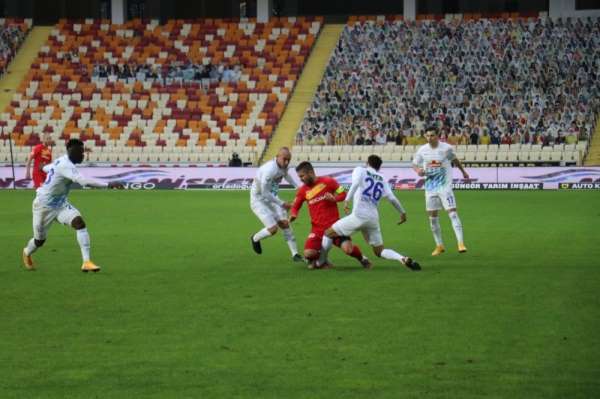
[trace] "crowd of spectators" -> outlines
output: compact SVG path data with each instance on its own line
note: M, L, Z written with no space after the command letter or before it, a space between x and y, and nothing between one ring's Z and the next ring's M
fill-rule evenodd
M176 62L166 66L131 63L125 64L95 63L92 73L92 79L97 80L117 81L120 80L129 82L136 81L150 81L165 85L178 84L201 83L206 85L217 82L236 82L241 78L242 71L240 65L230 66L224 64L216 65L209 64L205 65L190 62L186 63L178 63Z
M3 75L8 65L16 53L16 52L25 39L27 32L18 26L8 25L0 26L0 75Z
M571 143L587 139L595 127L595 117L600 109L600 21L596 19L552 19L526 20L469 20L368 23L347 26L342 34L312 103L296 136L297 144L383 144L389 142L400 144L420 144L425 142L423 135L425 126L435 124L439 127L442 140L452 144L502 144L531 143L547 145L562 142Z

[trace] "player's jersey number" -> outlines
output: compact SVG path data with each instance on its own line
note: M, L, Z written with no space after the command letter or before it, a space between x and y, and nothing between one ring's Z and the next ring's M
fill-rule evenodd
M50 183L55 172L54 167L48 172L45 182L44 180L44 185L48 184ZM60 162L60 160L56 160L54 164L54 166L57 166Z
M46 185L50 183L55 171L54 172L54 168L52 168L47 175L46 179L44 183L44 185Z
M374 202L378 202L383 194L383 182L375 182L371 177L367 177L365 180L368 184L367 188L363 191L362 196L370 199Z

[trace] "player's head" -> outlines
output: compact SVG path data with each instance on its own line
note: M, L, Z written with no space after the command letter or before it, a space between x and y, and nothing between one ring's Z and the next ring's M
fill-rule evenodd
M67 143L66 148L67 146L67 153L69 158L74 164L78 164L82 162L84 158L84 144L81 140L77 139L70 139Z
M432 146L436 146L438 144L439 138L439 134L437 128L434 126L429 126L425 131L425 139L426 137L428 143Z
M296 170L298 176L301 181L305 184L309 186L313 185L316 178L316 175L313 167L311 163L307 161L304 161L297 165Z
M276 158L276 162L279 167L279 168L286 169L288 168L291 158L291 153L288 147L281 147L278 152Z
M382 159L378 156L376 155L370 155L367 160L367 165L371 167L377 171L380 169L382 163Z
M44 133L42 136L42 143L46 146L50 146L52 143L52 139L50 134L48 133Z

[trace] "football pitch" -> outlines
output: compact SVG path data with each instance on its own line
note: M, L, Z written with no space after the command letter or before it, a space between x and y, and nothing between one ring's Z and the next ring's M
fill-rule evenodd
M201 191L73 191L69 200L82 212L92 238L92 259L103 268L101 274L80 273L81 259L74 231L55 223L44 247L33 256L39 270L30 273L21 267L21 250L31 235L31 203L34 191L0 191L0 398L500 398L600 398L600 192L456 192L469 253L459 256L447 215L441 217L447 252L436 259L429 256L434 246L425 211L423 192L402 192L398 195L408 212L408 223L398 226L394 208L382 200L381 221L385 245L418 259L424 271L414 273L391 261L376 259L359 236L354 239L374 263L373 271L362 270L359 264L333 247L331 254L335 269L310 271L303 264L293 263L281 233L263 242L263 255L255 255L248 237L262 226L249 209L249 192ZM309 230L306 205L294 227L300 248ZM281 194L291 200L291 190Z

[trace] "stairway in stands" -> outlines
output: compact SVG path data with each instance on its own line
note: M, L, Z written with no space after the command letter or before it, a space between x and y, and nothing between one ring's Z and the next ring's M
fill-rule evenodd
M584 166L600 166L600 117L596 124L596 128L594 133L591 138L591 143L588 149L588 153L584 161Z
M271 141L260 162L261 164L267 160L272 159L276 154L278 149L283 146L291 147L294 142L295 135L303 119L305 112L310 105L327 66L331 55L345 26L344 24L326 24L323 28L314 46L310 56L299 79L292 96L287 105L286 109Z
M53 27L34 27L29 33L8 68L8 72L4 75L0 81L0 110L4 110L10 103L19 86L26 76L30 69L31 65L36 58L40 49L47 40Z

